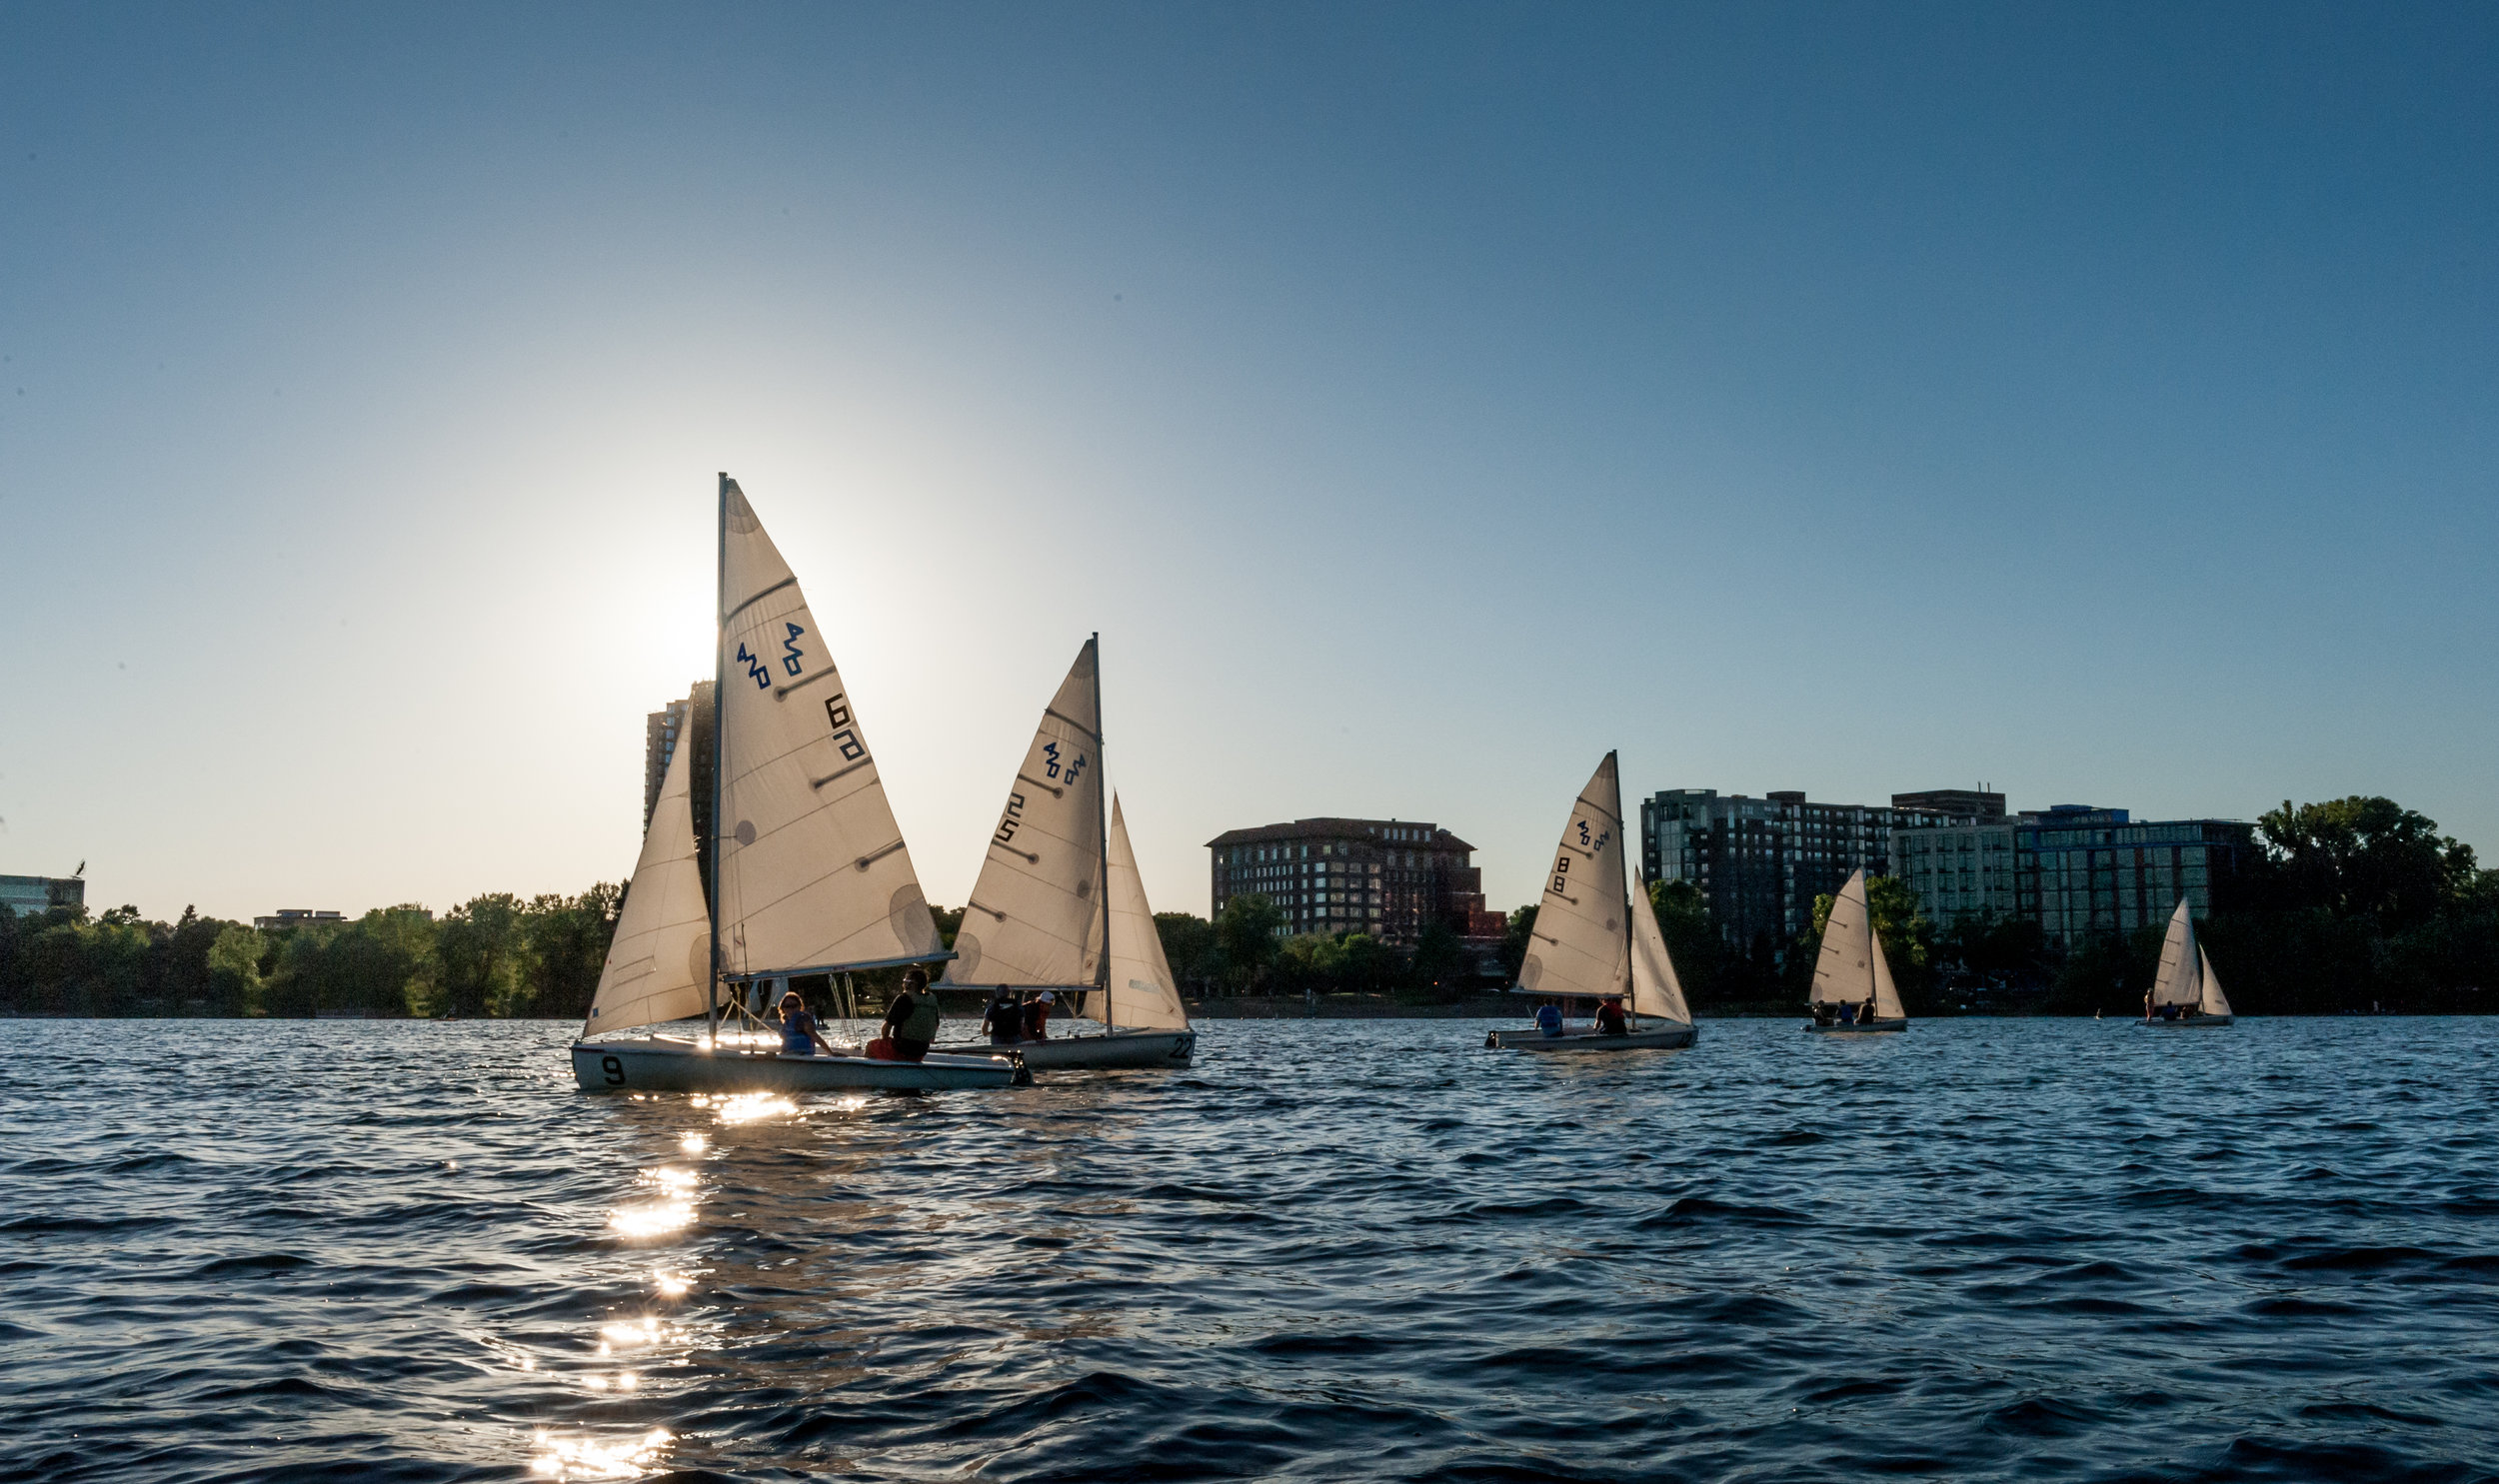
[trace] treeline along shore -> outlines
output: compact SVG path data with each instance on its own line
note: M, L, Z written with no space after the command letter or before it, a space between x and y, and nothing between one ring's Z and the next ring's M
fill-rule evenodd
M356 919L268 931L187 911L175 922L149 921L128 905L90 916L83 907L0 917L0 1014L73 1016L378 1017L581 1017L590 1005L627 888L600 882L578 896L485 894L438 913L414 904L377 908ZM2384 798L2358 796L2269 810L2257 823L2262 854L2254 871L2200 922L2199 933L2241 1014L2491 1012L2499 999L2499 876L2426 817ZM1283 914L1262 897L1235 897L1214 921L1179 911L1156 914L1167 955L1194 1005L1211 1017L1497 1013L1522 1001L1489 993L1515 973L1533 924L1534 907L1515 910L1495 964L1439 928L1402 950L1360 933L1278 935ZM2156 970L2162 926L2061 949L2030 921L1992 917L1935 924L1900 880L1877 876L1867 886L1870 908L1911 1016L1963 1013L2134 1014ZM1722 943L1688 882L1647 886L1686 994L1698 1015L1786 1014L1802 1007L1829 898L1792 945ZM869 1002L881 1001L900 970L858 976ZM950 945L962 912L939 909L939 927ZM822 976L794 980L801 992L823 993Z

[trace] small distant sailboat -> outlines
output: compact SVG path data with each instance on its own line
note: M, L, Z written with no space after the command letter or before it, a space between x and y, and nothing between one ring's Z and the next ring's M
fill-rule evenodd
M1628 1000L1627 1034L1606 1034L1592 1030L1547 1036L1539 1030L1490 1032L1486 1047L1542 1051L1599 1051L1690 1046L1697 1032L1645 890L1628 889L1616 753L1609 751L1579 795L1561 837L1518 977L1518 988L1532 994L1564 997L1624 997Z
M1813 1033L1861 1034L1905 1031L1908 1023L1869 908L1863 869L1854 871L1833 901L1818 953L1811 992L1817 1015L1803 1027ZM1854 1015L1853 1019L1824 1021L1819 1007L1827 1005ZM1872 1019L1864 1018L1867 1004L1872 1006Z
M2207 955L2196 938L2188 904L2183 898L2174 912L2164 938L2159 968L2141 1024L2157 1028L2227 1028L2234 1017ZM2166 1006L2171 1011L2167 1018L2159 1012Z
M778 1053L776 1038L724 1035L720 988L765 979L933 961L947 957L848 696L794 576L733 479L720 481L719 631L712 892L718 927L705 907L691 806L691 744L675 749L581 1040L570 1049L578 1084L586 1090L752 1091L1003 1086L1031 1078L1010 1056L930 1056L922 1062ZM701 1014L706 1022L700 1034L591 1039Z
M1100 647L1098 634L1084 646L1043 717L1015 778L968 903L942 985L957 988L1048 989L1074 999L1078 1016L1101 1024L1100 1032L1018 1043L1013 1048L1035 1069L1127 1069L1188 1067L1197 1040L1160 943L1116 799L1106 815L1101 733Z

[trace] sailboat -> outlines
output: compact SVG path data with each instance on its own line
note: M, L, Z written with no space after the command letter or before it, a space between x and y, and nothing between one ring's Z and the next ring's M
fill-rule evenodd
M2233 1013L2213 971L2209 957L2197 940L2187 901L2181 900L2172 916L2163 943L2159 967L2141 1024L2161 1028L2223 1028L2233 1023ZM2163 1006L2175 1006L2174 1018L2161 1018L2156 1012Z
M1823 1023L1818 1015L1804 1027L1808 1032L1854 1034L1906 1031L1907 1020L1868 906L1864 870L1855 870L1835 898L1826 923L1817 959L1810 998L1813 1005L1854 1006L1873 1005L1874 1019Z
M1645 890L1629 891L1616 753L1608 752L1580 793L1566 822L1538 909L1516 987L1531 994L1570 997L1622 996L1628 1000L1628 1034L1608 1035L1592 1030L1548 1036L1538 1030L1489 1032L1486 1047L1527 1050L1576 1052L1689 1046L1697 1032Z
M1188 1067L1197 1040L1161 946L1116 801L1105 812L1099 635L1086 642L1044 715L1014 779L970 898L942 986L959 988L1048 989L1074 999L1079 1017L1099 1023L1101 1031L1016 1044L1027 1065L1041 1070ZM1122 931L1124 913L1143 931Z
M570 1048L578 1084L586 1090L751 1091L1006 1086L1031 1077L1012 1055L930 1056L922 1062L883 1061L859 1055L780 1055L777 1037L724 1032L720 992L765 979L933 961L947 957L847 692L796 580L736 483L724 473L720 480L718 673L714 689L714 840L710 913L706 912L691 805L691 742L676 747L581 1038ZM703 1032L594 1039L698 1015Z

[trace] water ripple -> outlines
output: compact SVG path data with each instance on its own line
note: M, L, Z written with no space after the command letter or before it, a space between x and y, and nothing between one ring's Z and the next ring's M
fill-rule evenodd
M1776 1022L1713 1023L1695 1051L1556 1061L1480 1051L1482 1027L1461 1022L1213 1022L1194 1072L1059 1080L1013 1093L804 1098L587 1097L574 1091L558 1025L170 1023L97 1054L91 1026L11 1021L0 1041L0 1268L11 1297L0 1317L0 1480L791 1478L1634 1480L2492 1480L2499 1439L2499 1182L2490 1167L2499 1024L2392 1019L2248 1022L2223 1036L2154 1037L2113 1022L1937 1021L1879 1043L1831 1045Z

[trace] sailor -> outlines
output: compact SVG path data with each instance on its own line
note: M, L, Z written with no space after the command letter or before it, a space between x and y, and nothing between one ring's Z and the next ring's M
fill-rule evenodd
M1877 1016L1875 1000L1873 995L1869 994L1868 999L1864 1001L1859 1012L1859 1023L1871 1026L1876 1022Z
M985 1009L982 1024L993 1045L1013 1045L1023 1038L1024 1008L1013 990L1007 984L999 984Z
M1563 1021L1560 1009L1553 1001L1547 1000L1536 1009L1533 1021L1543 1037L1557 1037L1562 1034Z
M820 1046L827 1055L836 1054L830 1043L822 1036L815 1017L806 1008L802 997L795 989L785 993L780 1002L780 1020L783 1039L781 1055L811 1056Z
M917 964L905 969L902 986L890 1004L881 1033L891 1042L892 1059L913 1062L924 1060L937 1034L941 1017L937 998L929 991L926 971Z
M1043 990L1031 997L1024 1008L1024 1038L1033 1041L1049 1040L1048 1021L1055 1003L1053 991Z
M1824 1001L1814 1001L1811 1007L1814 1024L1821 1026L1829 1026L1836 1023L1836 1006L1830 1002Z
M1837 1015L1839 1024L1846 1025L1854 1024L1856 1020L1856 1004L1849 1002L1842 1002L1838 1007Z
M1595 1014L1595 1027L1598 1033L1606 1035L1623 1035L1628 1033L1628 1027L1619 996L1609 995L1602 1000Z

